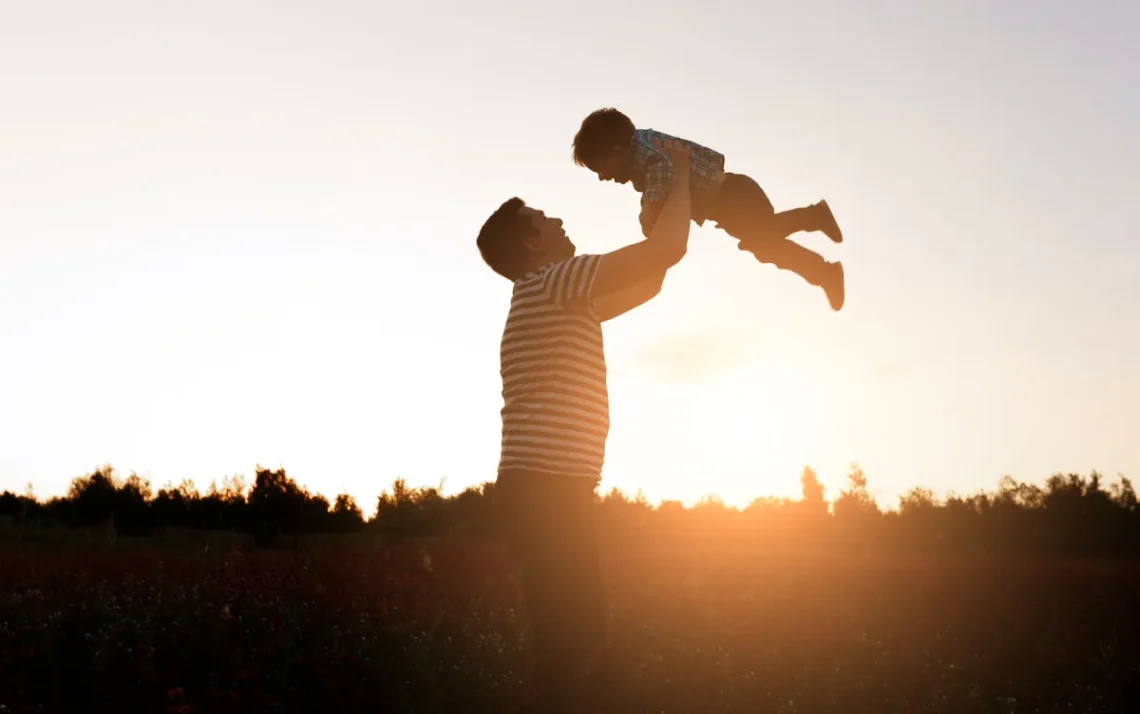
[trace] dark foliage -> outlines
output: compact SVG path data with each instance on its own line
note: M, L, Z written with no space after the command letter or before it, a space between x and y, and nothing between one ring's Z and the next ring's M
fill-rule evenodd
M1099 476L1055 476L1039 487L1003 479L996 492L940 500L917 488L886 513L868 496L866 478L856 467L831 505L813 472L804 470L801 500L759 499L740 511L710 499L688 509L669 502L656 507L613 491L599 500L610 616L612 711L704 714L710 712L995 713L1140 711L1140 573L1136 496L1126 479L1105 489ZM76 481L68 496L44 503L6 493L0 500L0 712L373 712L508 712L524 694L528 642L515 574L488 530L489 484L446 499L437 489L412 489L397 480L368 522L348 495L329 502L305 492L280 471L259 470L249 492L236 478L202 496L186 485L152 495L140 478L118 479L108 467ZM73 539L56 548L47 531L106 533L122 532L113 550ZM251 544L293 543L290 551L241 547L235 542L186 536L243 533ZM200 547L161 547L173 533Z
M916 487L900 499L897 509L882 511L869 494L866 475L854 465L840 494L829 504L814 472L806 467L801 478L804 493L800 500L759 498L743 509L728 508L712 498L689 508L668 501L654 507L639 498L629 498L615 490L598 499L605 527L628 537L699 539L731 533L741 538L761 538L772 547L868 547L957 553L1027 553L1092 556L1140 555L1140 510L1132 483L1124 476L1106 488L1100 475L1054 474L1041 487L1004 477L995 491L938 499L928 490ZM249 534L259 545L272 546L286 536L369 532L393 541L439 535L481 537L490 534L489 511L493 482L470 488L454 496L443 496L440 488L411 488L400 478L379 499L368 521L350 494L337 495L333 503L298 486L283 470L257 469L253 485L247 489L240 478L231 478L202 495L189 483L163 488L156 495L139 476L117 479L109 466L73 481L68 496L44 502L6 492L0 495L0 519L7 517L19 533L29 532L25 525L89 528L112 521L118 536L145 536L181 529Z
M384 545L352 535L337 547L306 551L166 549L120 542L116 548L0 549L0 704L9 712L363 712L508 713L524 694L528 639L512 569L493 543L440 538ZM709 533L678 545L614 539L603 554L609 592L613 711L706 714L721 712L981 713L1084 712L1095 714L1140 711L1140 622L1132 612L1140 595L1140 569L1125 562L1019 556L798 553Z

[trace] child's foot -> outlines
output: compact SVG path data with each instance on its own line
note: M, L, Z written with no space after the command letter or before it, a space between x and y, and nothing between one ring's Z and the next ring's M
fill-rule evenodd
M834 243L841 243L843 239L842 233L832 212L826 200L822 200L814 206L818 212L819 230L829 237Z
M827 263L823 281L820 283L827 297L831 308L835 311L841 310L845 302L845 275L842 263L837 261L833 263Z

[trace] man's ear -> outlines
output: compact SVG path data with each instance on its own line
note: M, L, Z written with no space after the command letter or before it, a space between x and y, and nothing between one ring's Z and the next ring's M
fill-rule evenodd
M523 239L521 243L523 250L529 255L533 255L542 252L541 234L536 233L536 234Z

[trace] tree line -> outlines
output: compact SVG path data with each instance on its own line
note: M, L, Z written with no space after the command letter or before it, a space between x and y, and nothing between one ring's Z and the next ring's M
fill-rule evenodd
M615 489L597 498L599 519L609 535L627 538L648 537L662 543L717 538L759 538L770 547L883 547L937 551L1001 553L1040 553L1079 556L1140 556L1140 510L1132 483L1122 476L1107 486L1100 474L1053 474L1040 486L1003 476L996 490L938 498L928 489L914 487L900 498L896 509L883 510L869 494L867 477L858 466L851 466L844 489L829 502L814 470L806 467L801 476L801 498L758 498L740 510L711 497L688 508L672 500L653 505L640 496L629 497ZM119 535L144 537L165 529L191 529L252 534L260 545L270 545L284 535L369 533L393 540L439 536L484 538L493 535L493 481L468 488L456 495L444 496L439 488L411 488L400 478L380 496L368 518L350 494L340 494L331 501L298 485L283 469L257 468L252 486L235 476L201 493L190 481L153 492L149 483L135 474L120 479L108 465L73 480L66 496L40 501L29 494L0 493L0 518L17 527L33 523L44 527L82 528L111 523Z

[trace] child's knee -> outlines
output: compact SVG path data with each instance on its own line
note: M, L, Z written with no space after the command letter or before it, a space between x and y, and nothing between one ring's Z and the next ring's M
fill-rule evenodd
M717 220L717 226L744 244L771 242L774 225L771 217L760 214L750 214L746 213L742 215L730 215L722 217Z
M765 238L755 238L753 239L740 239L738 247L739 250L751 253L759 263L774 264L779 260L780 251L776 241Z

